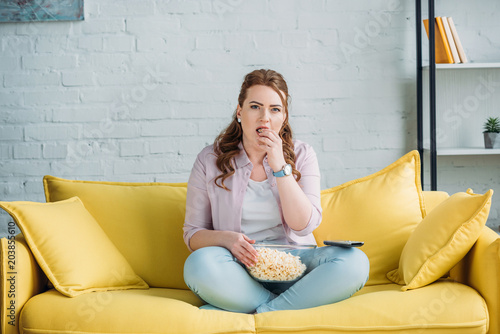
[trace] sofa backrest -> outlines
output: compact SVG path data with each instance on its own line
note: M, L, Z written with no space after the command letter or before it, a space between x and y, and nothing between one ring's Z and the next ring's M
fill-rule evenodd
M45 176L44 181L45 194L47 202L59 201L75 196L79 197L87 209L94 217L101 226L109 238L128 261L135 273L145 280L151 287L162 287L187 289L183 279L183 266L189 252L183 241L183 233L182 228L184 219L187 183L138 183L81 181L67 180L50 176Z
M187 183L137 183L115 182L80 181L67 180L46 175L44 179L44 185L47 202L58 201L77 196L81 199L87 209L99 223L110 239L130 263L135 272L152 287L161 287L187 289L183 279L183 266L189 252L183 240L182 229L184 219ZM426 191L424 195L428 212L440 202L448 197L447 193ZM379 265L371 260L370 266Z
M431 209L433 209L449 197L450 197L448 193L443 191L423 191L425 205L427 214L433 210Z

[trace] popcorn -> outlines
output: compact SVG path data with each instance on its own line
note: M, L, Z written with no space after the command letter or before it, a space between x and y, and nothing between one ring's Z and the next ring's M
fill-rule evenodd
M306 266L301 261L299 256L295 256L286 252L268 248L257 249L258 255L258 261L255 266L247 268L250 274L255 278L260 280L279 281L291 281L301 276L306 271Z

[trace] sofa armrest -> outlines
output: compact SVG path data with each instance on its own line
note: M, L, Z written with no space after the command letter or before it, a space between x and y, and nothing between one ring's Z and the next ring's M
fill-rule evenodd
M1 314L0 325L1 333L10 334L19 334L19 317L22 309L26 302L32 297L44 291L47 283L47 278L36 262L22 234L16 235L12 234L5 238L0 239L0 306L2 310Z
M478 291L486 301L489 313L489 333L500 333L500 320L498 316L500 313L500 237L492 230L488 227L485 227L472 249L468 253L450 272L450 277L455 280L471 287Z

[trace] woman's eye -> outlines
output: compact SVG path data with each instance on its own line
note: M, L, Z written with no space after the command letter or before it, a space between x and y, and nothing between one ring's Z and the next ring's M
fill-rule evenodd
M273 108L272 111L275 112L281 112L281 109L277 108Z
M258 109L260 107L257 105L251 105L250 108L254 109Z

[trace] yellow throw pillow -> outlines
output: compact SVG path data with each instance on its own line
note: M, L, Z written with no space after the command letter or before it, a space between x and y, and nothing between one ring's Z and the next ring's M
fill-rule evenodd
M399 259L404 246L412 232L425 215L425 210L420 181L420 161L419 154L416 150L408 153L384 169L366 177L351 181L336 187L321 191L321 202L323 210L323 219L321 224L314 233L318 245L323 245L323 240L340 239L365 241L365 245L361 248L370 259L370 278L366 285L382 284L390 282L386 277L387 271L397 268Z
M401 288L404 291L421 287L431 283L440 278L461 260L476 242L488 218L493 193L491 189L483 195L474 194L469 188L466 193L462 192L454 194L436 207L426 216L411 235L403 250L399 264L399 268L388 273L387 277L392 281L399 284L407 284Z
M183 277L183 264L190 253L183 240L183 226L185 214L187 183L153 183L68 180L51 176L44 176L44 185L47 202L59 201L75 196L79 197L87 209L97 221L109 238L126 259L134 271L152 287L187 289Z
M74 297L87 292L140 288L144 289L149 287L141 278L137 276L123 256L108 238L100 226L85 208L79 198L75 197L70 199L54 203L18 202L0 202L0 206L10 214L21 230L35 258L47 277L58 291L66 296Z

